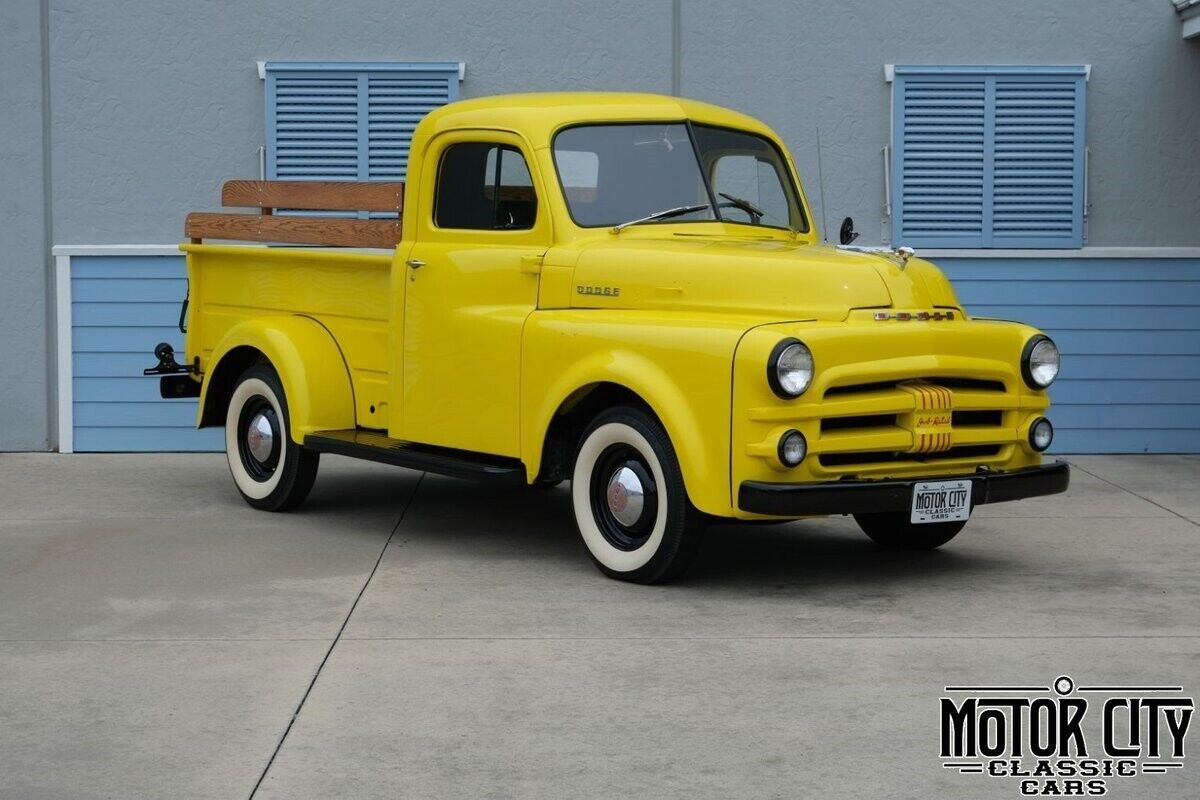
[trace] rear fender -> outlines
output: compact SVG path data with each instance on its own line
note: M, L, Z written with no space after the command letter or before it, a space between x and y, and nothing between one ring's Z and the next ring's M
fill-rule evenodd
M315 319L298 315L247 319L232 327L214 349L210 369L202 385L197 421L198 428L218 424L224 420L228 395L219 387L232 385L237 376L227 373L244 369L245 350L250 347L268 361L278 374L284 390L288 407L290 437L299 445L307 434L320 430L353 428L356 424L354 398L350 375L342 353L331 333Z

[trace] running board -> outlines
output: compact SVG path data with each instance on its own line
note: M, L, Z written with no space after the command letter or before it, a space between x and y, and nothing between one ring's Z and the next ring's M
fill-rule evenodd
M378 432L360 429L324 430L307 435L304 440L304 447L319 452L340 455L461 478L517 485L526 484L525 466L517 459L460 450L418 444L390 438Z

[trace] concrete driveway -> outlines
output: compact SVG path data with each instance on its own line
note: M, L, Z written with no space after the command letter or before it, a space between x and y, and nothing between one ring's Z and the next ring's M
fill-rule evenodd
M204 798L1018 797L1016 782L942 769L938 757L938 701L946 684L1030 684L1069 674L1079 683L1200 686L1200 457L1078 457L1069 495L984 508L944 552L898 553L878 549L846 518L773 526L714 527L697 566L683 582L665 587L636 587L601 578L577 541L565 491L502 490L327 456L310 502L300 512L275 515L252 511L237 498L221 455L0 455L0 798ZM1180 770L1109 783L1109 797L1193 797L1200 793L1200 762Z

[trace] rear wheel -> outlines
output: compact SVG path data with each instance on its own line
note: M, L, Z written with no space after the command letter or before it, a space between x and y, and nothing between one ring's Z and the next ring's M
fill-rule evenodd
M645 584L666 582L681 575L696 557L704 529L704 518L689 502L673 447L661 425L642 410L620 406L598 416L584 432L576 456L571 488L575 518L582 538L595 565L609 577Z
M308 450L292 441L289 429L288 407L281 383L275 370L267 364L255 364L241 375L234 389L227 412L225 431L227 461L236 486L247 503L256 508L271 511L283 511L296 507L306 498L313 485L319 464L319 453Z
M884 546L912 550L925 550L934 549L947 543L957 535L966 524L965 520L961 521L915 525L910 522L909 512L887 512L883 513L855 514L854 518L862 530L875 542Z

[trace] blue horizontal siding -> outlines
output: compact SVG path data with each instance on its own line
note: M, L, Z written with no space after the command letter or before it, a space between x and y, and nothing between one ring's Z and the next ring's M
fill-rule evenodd
M138 302L154 302L176 304L186 295L187 287L186 279L174 278L170 279L141 277L128 279L110 278L76 278L72 284L72 300L77 303L124 303L136 298Z
M1107 331L1176 330L1193 331L1196 324L1195 309L1191 307L1094 305L1054 306L1012 306L987 304L988 315L1006 319L1016 319L1040 327L1056 326L1059 330Z
M1200 380L1179 379L1173 380L1084 379L1072 377L1077 370L1071 369L1061 382L1054 385L1053 392L1055 402L1063 404L1078 404L1087 403L1097 397L1106 397L1111 403L1124 404L1193 404L1200 396Z
M72 279L109 278L121 279L140 278L179 280L186 280L183 262L183 254L166 256L99 256L73 257L71 267Z
M1077 428L1065 429L1056 426L1054 445L1050 453L1092 454L1200 453L1200 432L1194 429L1185 431L1171 429L1163 430L1093 428ZM1052 409L1051 418L1061 416L1058 410Z
M95 428L77 426L74 431L75 451L81 452L224 452L223 430L218 428L207 428L201 431L191 427L181 428L159 428L151 429L140 427L121 428L117 427Z
M159 395L157 377L142 377L142 369L154 365L153 348L165 340L181 353L184 339L177 326L181 304L187 292L185 264L181 256L73 257L71 267L73 394L73 443L75 451L223 451L223 432L218 429L195 430L197 403L191 399L164 400Z
M152 327L176 326L183 298L181 295L177 300L170 302L157 302L132 300L125 302L72 302L72 315L73 323L82 326L127 326L139 324ZM177 327L174 332L179 333Z
M140 350L126 351L113 349L106 351L83 351L74 353L74 378L102 378L114 376L140 376L143 368L153 364L153 356L148 363L146 353ZM165 341L169 336L158 339L158 341Z
M156 343L163 341L174 341L180 334L174 321L168 325L154 325L136 326L137 319L130 319L119 325L86 326L77 324L73 325L74 353L143 352L145 341L152 340Z
M960 300L972 315L1019 320L1041 328L1054 338L1063 352L1062 372L1050 392L1052 403L1050 417L1056 428L1055 451L1081 453L1200 453L1200 259L981 258L961 259L934 259L953 281Z
M1064 355L1137 355L1147 353L1155 353L1161 355L1200 355L1200 339L1195 331L1078 330L1058 328L1056 324L1051 326L1056 331L1055 340Z
M1055 338L1064 352L1062 375L1051 391L1057 452L1200 452L1200 259L1142 260L1065 258L938 259L971 314L1024 321L1043 329ZM194 431L195 400L161 400L156 379L141 377L141 368L151 365L153 345L165 340L182 351L182 336L175 327L186 286L182 256L172 257L73 257L72 269L75 448L79 450L222 450L224 444L220 430Z
M82 403L75 417L75 426L97 428L120 427L181 428L195 427L195 409L190 404L166 401L158 398L150 401L97 401Z
M1023 298L1027 306L1079 306L1117 304L1128 306L1188 306L1187 299L1196 297L1200 289L1200 281L1162 280L1141 282L1086 279L1072 280L1039 281L1035 283L1036 291L1028 292ZM1009 291L1012 281L1000 279L975 279L964 284L959 299L967 305L993 304Z
M109 403L118 402L150 402L161 398L159 394L158 378L139 376L125 375L112 375L101 377L75 377L72 382L75 402ZM154 360L152 354L146 365L149 366Z
M1167 380L1188 379L1200 373L1200 356L1172 355L1144 355L1134 359L1097 354L1089 355L1076 354L1069 357L1069 365L1064 363L1062 380L1055 385L1055 390L1074 379L1123 381L1132 382L1143 380ZM1052 326L1046 326L1041 329L1057 334L1058 330Z

